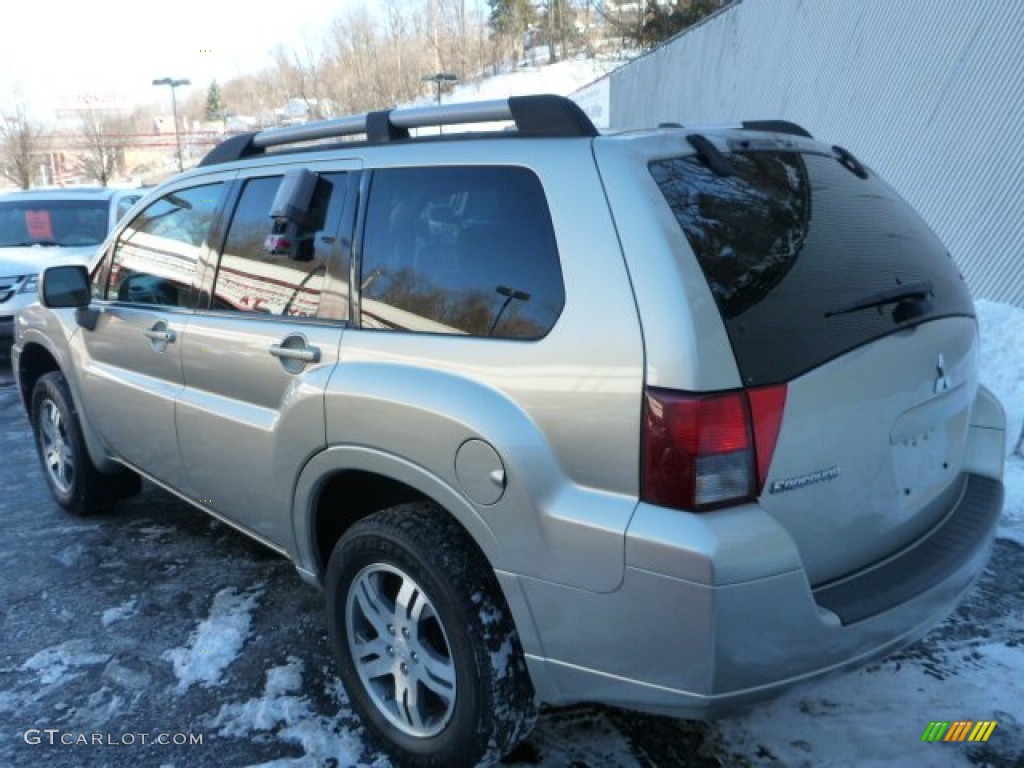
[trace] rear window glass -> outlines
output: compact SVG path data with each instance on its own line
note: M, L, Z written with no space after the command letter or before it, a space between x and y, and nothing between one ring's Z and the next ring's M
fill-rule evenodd
M765 151L728 154L731 174L717 177L696 155L653 161L649 168L695 254L722 315L745 385L760 385L787 381L856 347L904 327L944 316L973 314L973 307L960 273L939 240L905 202L877 176L861 179L829 155ZM898 301L848 312L850 307L904 289L925 286L931 295L907 312L897 312Z
M41 200L37 201L24 201L0 202L0 247L44 245L70 246L93 246L102 242L108 231L108 203L104 201L74 200Z

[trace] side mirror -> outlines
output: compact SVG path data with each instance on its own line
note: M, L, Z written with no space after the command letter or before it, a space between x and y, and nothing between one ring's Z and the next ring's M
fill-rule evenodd
M90 331L95 330L100 311L88 307L91 300L91 290L89 274L87 268L81 265L66 265L47 268L41 275L38 289L40 301L43 306L50 308L75 308L75 318L79 326Z
M50 308L76 308L88 306L91 300L91 291L89 275L87 268L81 265L65 265L47 268L42 273L38 287L40 301L43 306Z

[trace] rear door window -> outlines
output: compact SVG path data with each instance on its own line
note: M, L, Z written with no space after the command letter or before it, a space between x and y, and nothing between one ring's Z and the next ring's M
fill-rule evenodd
M361 326L365 328L536 340L552 328L564 305L564 287L550 214L539 179L528 169L512 167L434 167L374 171L366 217L361 275Z
M650 163L649 168L697 258L723 318L745 385L783 383L852 349L907 326L944 316L973 315L973 306L960 273L941 243L909 205L873 173L862 179L831 156L798 152L754 151L727 154L731 174L717 176L696 156L667 158ZM928 297L901 313L897 301L859 309L850 308L890 295L927 290Z
M325 230L337 217L345 197L344 173L320 173L306 220L297 232L294 252L276 252L266 244L274 223L269 214L273 201L282 180L281 176L254 178L246 181L229 227L213 290L213 309L228 310L294 317L316 317L326 276L326 264L333 238L324 237Z

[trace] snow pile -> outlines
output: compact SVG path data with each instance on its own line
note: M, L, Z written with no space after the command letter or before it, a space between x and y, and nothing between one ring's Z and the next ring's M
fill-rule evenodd
M116 622L124 620L136 614L137 610L137 599L134 597L116 606L102 612L101 619L103 626L107 627Z
M38 652L23 663L19 669L37 673L40 685L63 685L80 675L72 669L79 667L106 663L110 658L110 654L94 653L88 640L77 639L67 641L59 645L50 647Z
M249 635L252 611L262 593L262 588L256 588L247 593L238 594L234 588L226 588L215 595L210 614L191 634L187 645L166 651L161 655L162 659L172 662L178 682L177 691L184 693L193 683L211 687L221 684L221 674L237 657Z
M368 764L359 761L365 749L364 736L360 729L350 724L353 717L342 694L333 696L342 702L342 707L333 718L316 714L307 696L301 696L303 663L295 657L289 657L287 664L268 670L262 697L239 703L225 704L209 723L221 736L253 739L262 734L276 740L300 744L305 755L294 759L284 758L264 763L249 768L293 768L334 763L355 768L362 765L377 768L388 765L383 757Z
M450 93L443 96L443 103L457 103L504 98L515 96L535 94L553 94L566 96L599 79L622 64L622 60L608 61L590 59L563 61L548 66L524 67L498 77L488 78L477 82L458 85Z
M1007 415L1007 460L1004 479L1006 494L999 536L1024 544L1024 458L1013 454L1024 427L1024 309L988 301L977 301L981 338L981 382L995 393L1002 403Z

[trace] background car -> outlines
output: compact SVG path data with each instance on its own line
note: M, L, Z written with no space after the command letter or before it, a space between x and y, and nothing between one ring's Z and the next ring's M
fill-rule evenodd
M146 191L140 188L128 189L88 187L68 189L32 190L0 195L0 349L5 348L13 338L13 320L17 311L35 300L38 273L45 267L71 263L87 263L116 223Z

